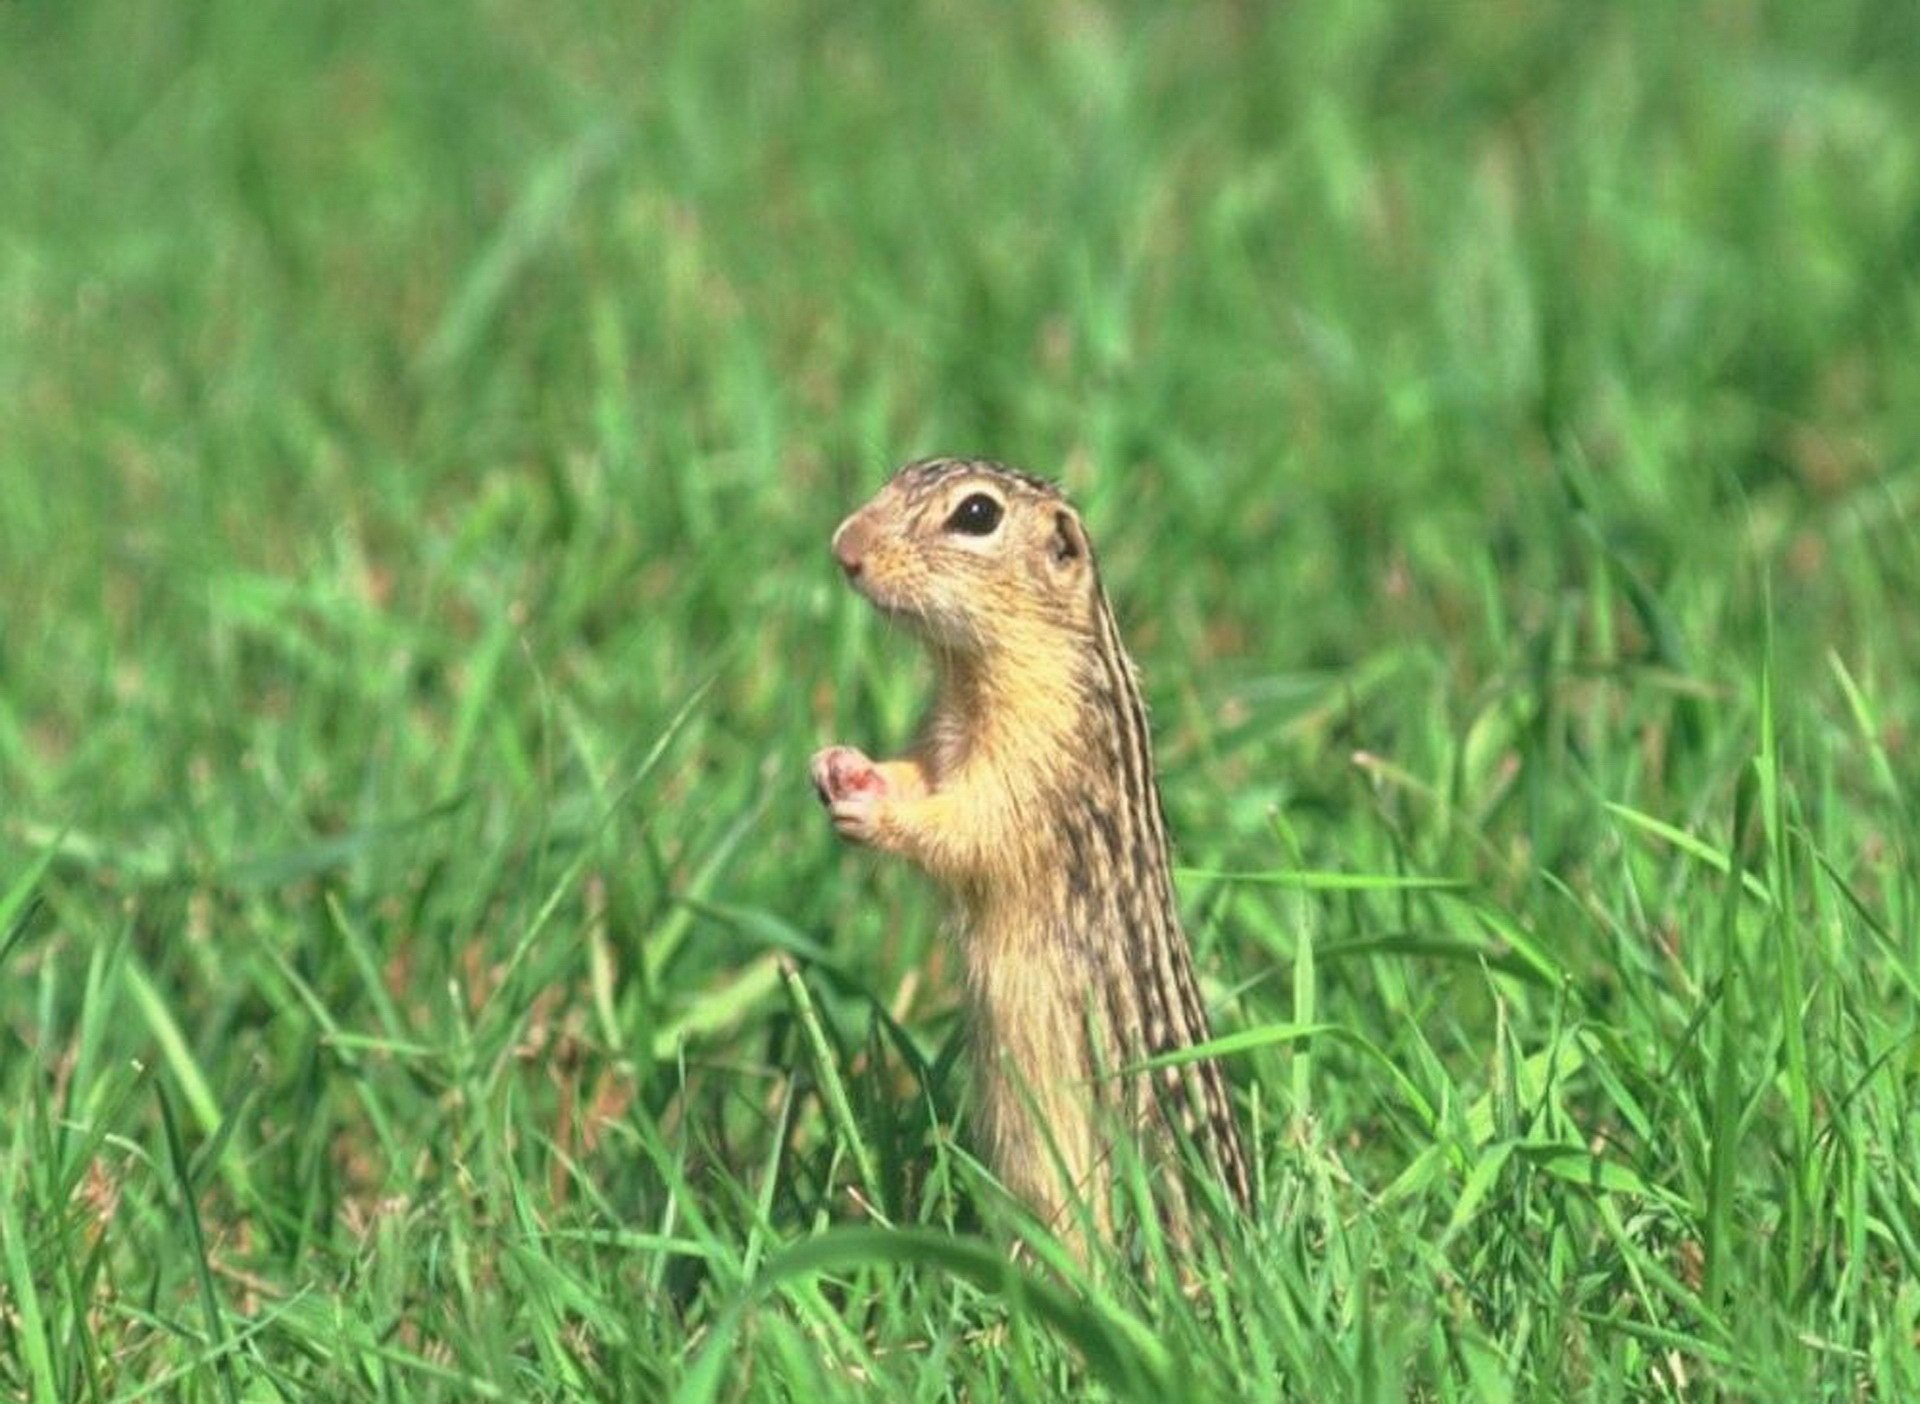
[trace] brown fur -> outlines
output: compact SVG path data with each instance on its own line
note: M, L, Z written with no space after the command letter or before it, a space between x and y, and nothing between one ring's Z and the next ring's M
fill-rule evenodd
M933 460L909 465L836 531L833 550L858 591L925 641L939 673L935 701L917 742L902 759L876 764L851 747L832 747L815 757L814 777L839 833L918 865L953 895L964 934L983 1148L1004 1183L1047 1220L1064 1227L1075 1195L1088 1200L1102 1232L1107 1228L1106 1138L1118 1127L1144 1128L1162 1150L1173 1126L1202 1146L1241 1204L1251 1190L1220 1071L1210 1062L1123 1078L1108 1075L1149 1056L1206 1040L1207 1026L1173 900L1164 825L1132 663L1123 652L1080 518L1052 483L989 462ZM973 536L953 526L955 509L973 495L987 495L1003 512L992 532ZM1169 1212L1181 1215L1185 1196L1169 1189Z

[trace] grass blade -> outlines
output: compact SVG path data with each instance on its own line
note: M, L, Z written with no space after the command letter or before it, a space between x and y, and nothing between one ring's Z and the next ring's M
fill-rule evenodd
M231 1343L224 1311L213 1281L200 1217L197 1192L194 1187L187 1158L164 1082L156 1079L155 1087L170 1164L173 1170L198 1281L211 1344L216 1352L215 1369L228 1404L238 1404L239 1396L230 1353Z
M856 1119L835 1059L804 978L796 967L784 962L780 969L801 1025L819 1083L839 1138L853 1155L859 1180L876 1211L884 1217L886 1210L885 1188L873 1156Z

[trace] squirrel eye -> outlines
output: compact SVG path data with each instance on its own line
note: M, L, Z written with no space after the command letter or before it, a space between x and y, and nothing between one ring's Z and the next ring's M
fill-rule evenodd
M986 536L993 532L1003 517L1003 508L993 497L983 493L974 493L962 500L946 521L946 530L974 536Z

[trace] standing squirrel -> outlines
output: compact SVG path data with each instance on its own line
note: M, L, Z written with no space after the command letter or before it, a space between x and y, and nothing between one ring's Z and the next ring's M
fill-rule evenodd
M964 941L981 1144L1001 1181L1055 1229L1072 1233L1075 1201L1088 1203L1101 1236L1110 1234L1111 1143L1131 1133L1165 1171L1175 1130L1202 1150L1241 1208L1252 1199L1247 1164L1221 1070L1210 1060L1131 1072L1142 1060L1207 1041L1210 1031L1174 900L1166 829L1135 670L1122 645L1081 519L1052 482L991 462L940 458L909 464L834 532L832 553L856 591L927 644L938 673L937 697L917 741L902 759L875 763L855 747L833 746L814 755L811 778L842 837L904 858L930 875L954 900ZM1187 1203L1178 1173L1166 1175L1162 1210L1184 1221Z

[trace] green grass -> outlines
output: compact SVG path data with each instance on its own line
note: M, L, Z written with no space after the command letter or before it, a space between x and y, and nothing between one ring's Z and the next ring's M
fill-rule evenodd
M61 5L14 0L0 32L0 1395L38 1399L665 1398L1885 1399L1920 1397L1920 191L1920 22L1898 5L1094 6ZM1259 1214L1203 1252L1191 1296L1172 1272L1007 1259L1008 1206L968 1150L954 948L912 876L837 848L803 777L817 744L898 745L925 691L918 665L833 577L825 538L895 461L935 450L987 453L1062 476L1085 504L1152 699L1189 923L1259 1162Z

